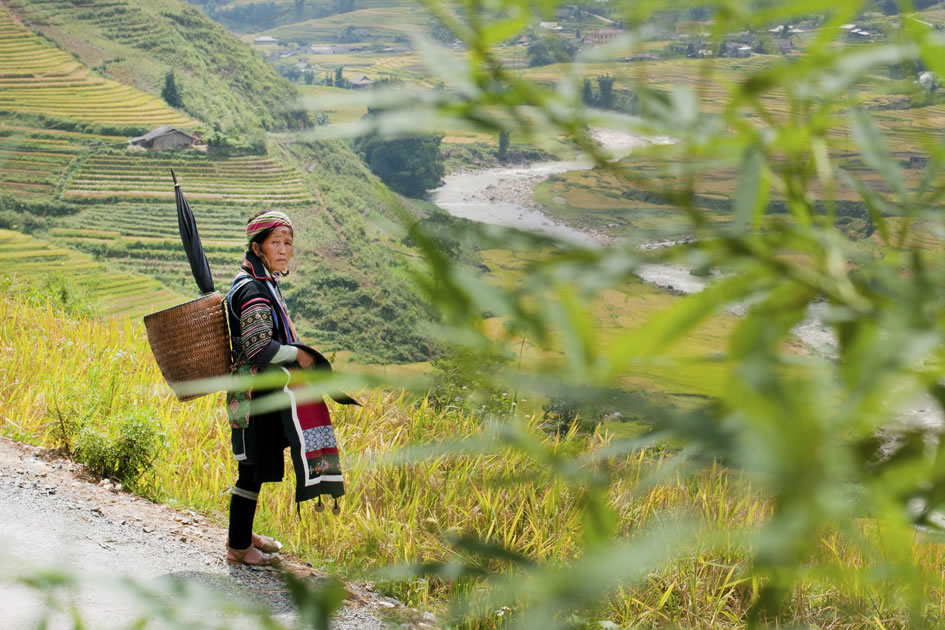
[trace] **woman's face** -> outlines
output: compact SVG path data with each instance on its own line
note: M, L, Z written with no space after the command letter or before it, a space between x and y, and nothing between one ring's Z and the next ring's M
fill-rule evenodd
M288 227L280 226L275 228L263 242L261 245L254 244L254 248L260 248L262 254L261 258L266 262L271 272L284 272L287 270L289 261L293 254L293 242L292 231Z

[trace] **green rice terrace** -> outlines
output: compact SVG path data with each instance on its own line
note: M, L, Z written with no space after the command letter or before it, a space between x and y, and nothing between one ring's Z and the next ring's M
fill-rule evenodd
M429 13L419 5L417 6L408 6L361 8L357 10L270 29L263 32L280 39L317 42L335 42L342 31L351 26L358 42L369 42L375 45L404 43L410 34L428 31Z
M13 231L0 230L0 263L4 270L0 280L1 286L16 285L22 281L33 282L48 281L59 275L70 287L87 294L99 312L104 314L135 317L182 302L182 297L153 278L110 270L102 263L93 261L88 255Z
M44 114L48 116L60 116L82 121L112 125L143 126L157 126L165 124L187 127L195 126L197 122L175 110L156 97L94 74L71 56L15 22L5 6L0 6L0 111Z
M61 242L107 258L121 265L121 269L131 269L157 277L171 285L177 285L189 277L189 267L181 251L170 169L174 168L188 200L193 204L202 238L212 269L230 271L242 248L242 226L247 216L260 207L276 206L284 208L316 205L315 199L302 182L298 171L264 157L248 156L225 159L211 159L198 153L156 158L150 154L125 152L89 156L63 189L63 199L82 206L81 212L62 220L63 227L51 229L51 235Z
M20 198L36 199L54 197L61 184L62 177L68 167L74 160L88 151L90 145L124 142L124 138L87 133L32 127L14 120L0 121L0 184L4 192L16 194Z

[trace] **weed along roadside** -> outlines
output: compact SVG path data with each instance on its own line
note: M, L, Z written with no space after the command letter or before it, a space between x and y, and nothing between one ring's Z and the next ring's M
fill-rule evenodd
M40 570L67 581L79 577L75 591L62 599L75 604L82 619L93 620L97 627L130 627L140 619L148 623L183 623L186 616L210 622L221 595L243 603L243 609L231 609L233 627L260 628L260 609L283 623L297 619L297 607L276 572L230 568L221 560L220 543L226 531L203 514L156 503L97 481L98 476L59 453L0 437L0 484L5 496L4 513L0 517L0 528L10 545L5 563L5 577L0 586L6 628L31 628L44 612L43 589L14 583L18 577L35 577ZM378 629L384 627L377 612L387 610L390 602L368 589L349 583L349 604L339 611L332 626L335 630ZM297 576L324 579L324 574L287 557L285 569ZM135 584L165 603L166 611L142 605L141 591L135 596ZM65 611L48 608L47 619L55 627L65 627L69 615ZM423 618L421 614L403 611L404 620ZM171 582L176 576L189 582L176 586Z

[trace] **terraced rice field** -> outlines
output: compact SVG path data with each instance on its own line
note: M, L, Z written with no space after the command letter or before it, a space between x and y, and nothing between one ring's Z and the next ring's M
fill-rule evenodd
M56 242L103 256L122 269L149 275L184 291L191 290L190 270L181 245L170 168L174 169L195 215L200 235L217 284L225 284L235 271L242 255L244 221L256 210L274 206L283 208L316 205L316 201L301 181L299 172L269 159L254 156L215 160L200 154L170 157L133 152L91 155L72 177L63 195L65 200L81 203L85 208L76 215L63 219L61 227L49 232Z
M138 90L95 75L71 56L15 22L5 5L0 2L0 111L33 113L65 117L82 121L139 127L166 124L183 127L192 127L199 123L164 104L162 100Z
M123 143L126 139L117 137L30 127L20 124L0 121L0 187L3 191L21 198L51 198L56 195L65 170L71 161L82 155L93 145Z
M73 177L64 192L64 198L73 201L101 199L139 203L148 200L174 199L174 191L169 169L174 168L189 200L224 202L228 205L272 205L287 206L313 204L315 200L302 182L298 171L263 157L251 156L226 159L211 159L202 154L168 157L144 153L127 152L93 155L87 159Z
M60 18L81 20L93 23L100 27L104 35L110 39L134 46L144 41L158 39L170 30L166 23L154 20L139 7L121 0L85 0L65 3L58 0L4 0L21 14L29 15L30 20L58 23Z
M108 260L113 267L125 271L150 276L186 294L196 291L178 232L176 211L172 202L168 207L112 205L97 207L95 212L82 214L74 224L88 227L53 228L49 234L56 243L94 253ZM208 208L202 205L195 212L202 241L217 287L228 285L242 258L243 246L241 224L242 216L234 216L232 209L221 207ZM216 222L207 220L213 215L227 217L226 221ZM220 235L226 235L228 240L219 240Z
M306 21L271 29L263 33L285 40L299 39L322 43L334 43L338 41L338 34L348 26L352 26L364 34L363 41L373 43L383 42L392 43L403 36L428 30L429 14L425 9L419 6L399 6L390 8L367 8Z
M87 290L101 313L110 315L137 316L165 308L181 302L184 298L179 294L166 288L157 280L139 275L114 271L103 264L92 260L88 255L16 232L0 229L0 263L4 267L4 278L35 280L61 273L72 286Z

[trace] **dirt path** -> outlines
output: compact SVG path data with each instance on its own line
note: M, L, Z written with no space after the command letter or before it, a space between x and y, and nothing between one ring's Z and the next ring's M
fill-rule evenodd
M226 530L197 514L157 504L125 492L113 492L96 483L80 465L40 449L0 437L0 573L0 628L33 628L43 604L38 593L11 581L12 577L44 568L64 569L82 576L83 586L76 599L84 620L90 628L127 628L140 614L140 606L120 597L106 584L96 584L96 576L108 578L130 577L149 585L166 576L182 577L226 594L268 605L277 619L290 624L297 617L276 571L227 566L223 560ZM398 603L361 586L348 584L350 597L331 625L336 630L380 630L385 626L372 611L395 607ZM318 573L288 557L287 568L297 575L318 579ZM51 627L73 627L68 617L60 614ZM240 620L233 627L255 627ZM204 621L220 624L217 615ZM423 622L406 627L433 627ZM194 611L198 617L208 611Z

